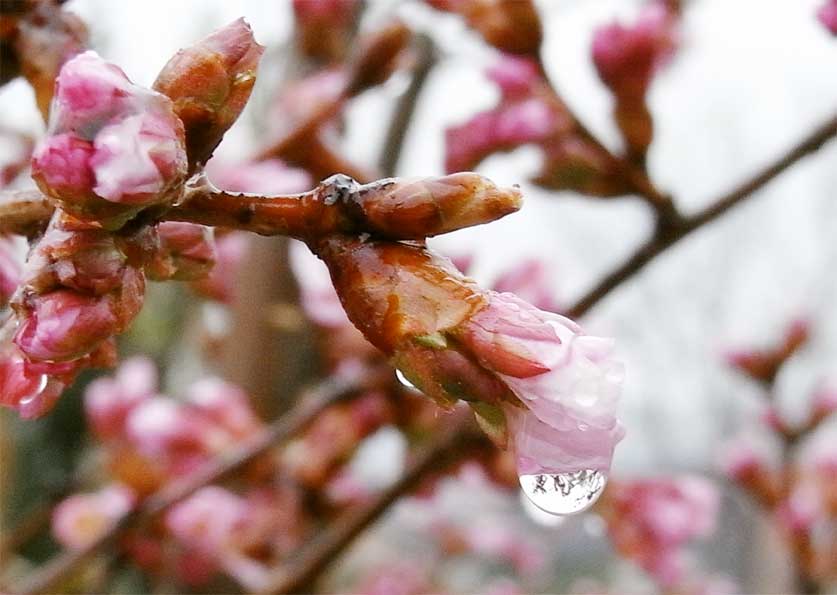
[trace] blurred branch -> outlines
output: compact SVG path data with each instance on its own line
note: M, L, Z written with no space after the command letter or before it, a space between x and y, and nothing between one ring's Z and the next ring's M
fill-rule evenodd
M730 192L711 202L709 206L691 216L671 219L658 219L654 235L639 247L625 262L609 273L603 278L568 310L567 314L572 317L577 317L586 313L597 303L622 283L630 278L663 251L689 234L713 221L744 200L754 194L798 161L817 150L837 134L837 115L835 115L782 156L760 172Z
M392 120L389 126L379 162L379 169L383 177L391 177L395 175L405 139L408 131L422 90L432 69L436 62L436 48L431 38L424 34L418 34L416 38L416 61L409 85L397 102Z
M49 592L60 581L103 549L113 546L119 537L127 531L150 521L171 506L188 497L203 486L222 481L242 469L253 460L266 453L274 446L305 428L327 407L352 396L374 384L377 379L375 373L363 378L325 381L314 387L293 410L273 423L261 434L237 450L204 466L194 473L164 487L150 497L139 507L123 516L104 534L84 548L73 551L66 551L48 562L25 578L12 592L18 595L25 595Z
M266 584L259 592L267 594L310 592L312 584L327 566L331 563L366 529L382 516L392 504L411 491L426 477L443 471L469 452L467 446L485 438L466 411L460 411L447 427L419 452L398 481L378 495L368 504L348 512L305 546L298 555L290 559L271 574Z

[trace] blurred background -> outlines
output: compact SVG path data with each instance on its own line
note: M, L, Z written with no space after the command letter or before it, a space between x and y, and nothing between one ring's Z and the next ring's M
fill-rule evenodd
M779 530L721 471L726 444L734 435L761 433L762 387L727 364L728 350L775 345L793 320L808 321L810 340L781 370L774 386L780 409L790 420L803 420L811 393L825 382L837 383L837 200L837 145L830 143L792 167L748 201L670 249L582 318L588 333L613 337L628 372L620 408L627 435L616 451L612 477L628 479L695 474L714 480L721 493L716 531L689 544L688 566L728 584L726 593L794 593L794 572ZM651 178L686 213L694 212L764 167L833 114L837 97L837 44L815 16L821 2L805 0L692 0L684 4L678 51L655 78L647 99L656 125L647 165ZM515 585L522 592L654 593L664 590L638 566L612 548L602 516L594 512L555 521L537 514L517 495L460 474L443 480L432 500L403 499L353 545L319 587L326 592L405 593L406 576L363 586L361 579L382 566L430 575L432 587L417 586L414 592L476 593ZM292 272L272 258L286 249L282 241L251 237L250 253L236 272L237 302L228 307L200 300L176 283L151 286L142 315L122 341L123 354L146 354L158 364L164 394L176 395L207 374L221 375L249 391L261 416L274 417L289 407L293 395L317 374L313 330L301 317ZM547 270L546 283L557 304L569 305L650 235L654 219L646 205L632 197L604 200L542 188L529 182L541 163L537 148L525 146L484 159L477 170L501 185L520 184L527 203L521 211L502 220L433 239L429 244L449 256L474 258L468 273L487 287L520 262L535 258ZM145 87L174 52L242 15L266 51L250 103L215 155L218 163L240 163L262 145L275 91L292 71L293 15L290 1L194 0L127 2L71 0L66 5L89 25L92 47ZM402 177L444 174L445 130L498 103L499 92L484 74L497 54L460 19L417 1L367 0L359 30L370 31L396 17L433 40L438 56L419 97L394 174ZM95 489L101 460L82 411L82 393L95 374L87 373L47 417L29 422L0 410L2 466L2 525L4 536L41 503L79 489ZM597 75L589 53L594 30L617 19L630 24L644 4L630 0L544 0L536 3L544 25L543 59L548 76L574 113L608 148L618 153L622 139L611 115L612 97ZM375 166L385 141L387 127L410 81L409 73L396 72L387 82L355 98L345 111L337 146L355 163ZM402 474L408 445L400 431L388 424L364 439L348 464L369 489L381 489ZM440 522L510 532L535 551L516 565L486 544L454 557L439 546ZM29 85L20 78L0 89L0 126L40 137L45 131ZM3 552L7 576L21 576L58 550L46 530L12 553ZM122 559L106 592L132 593L154 589L153 583ZM154 592L225 592L229 584L190 588L164 581ZM203 357L208 340L216 358ZM24 175L15 187L32 185Z

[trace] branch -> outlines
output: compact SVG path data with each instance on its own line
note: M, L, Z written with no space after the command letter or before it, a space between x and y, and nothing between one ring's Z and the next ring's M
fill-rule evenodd
M46 197L37 190L0 191L0 234L12 234L29 235L41 231L46 225L53 211L53 206Z
M348 512L323 532L304 546L298 555L292 558L272 573L259 593L269 594L310 592L310 586L326 567L330 564L366 529L382 516L393 503L412 490L429 475L441 472L470 452L469 445L478 444L486 438L476 427L467 411L461 411L453 422L417 454L402 477L368 504Z
M644 243L622 264L609 273L570 308L567 313L571 317L579 317L587 312L614 289L630 278L663 251L689 234L718 218L733 207L754 194L802 158L816 151L837 134L837 114L805 138L779 159L729 193L715 200L707 207L691 216L669 220L659 219L654 235Z
M29 595L48 592L60 581L96 554L116 543L117 538L129 530L147 523L171 506L190 496L203 486L222 481L239 471L253 460L269 451L272 447L304 429L327 407L350 397L375 384L378 379L375 374L365 379L354 378L349 380L327 381L315 386L305 398L291 411L274 422L261 434L231 454L208 463L196 472L180 480L167 485L151 496L139 507L121 517L107 532L82 549L63 552L32 573L19 584L13 592L18 595Z
M402 95L396 106L393 118L388 129L379 164L379 169L383 176L390 177L395 175L405 139L422 90L432 69L436 62L436 50L431 37L422 34L417 36L416 41L418 55L409 86Z

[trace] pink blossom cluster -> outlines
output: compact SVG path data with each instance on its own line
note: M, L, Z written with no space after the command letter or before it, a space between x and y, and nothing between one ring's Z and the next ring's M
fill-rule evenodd
M99 378L89 385L85 394L85 411L90 428L102 443L112 484L97 492L73 495L57 506L53 520L53 534L67 548L81 548L107 531L114 522L149 495L191 473L265 428L252 409L244 391L219 379L207 378L190 385L182 401L159 394L156 367L144 357L126 360L113 377ZM257 559L282 554L295 546L302 520L297 491L272 484L270 466L261 469L255 466L242 494L217 486L206 486L165 512L162 524L130 536L121 544L136 563L150 572L161 571L172 561L165 558L173 545L176 554L173 563L179 581L192 585L204 584L219 571L251 573Z
M714 529L718 510L719 496L715 486L702 478L694 476L615 482L611 484L605 503L604 512L610 536L615 548L624 556L636 562L665 589L673 589L684 583L687 577L683 556L683 549L691 540L709 535Z
M837 35L837 1L833 0L828 0L817 10L817 17L822 25L833 35Z

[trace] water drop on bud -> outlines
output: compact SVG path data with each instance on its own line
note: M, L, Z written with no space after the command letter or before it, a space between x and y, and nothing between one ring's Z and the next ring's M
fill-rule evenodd
M397 380L404 386L409 389L418 390L414 384L408 380L404 373L400 369L396 369L395 372Z
M532 503L543 511L556 515L568 515L581 512L592 506L602 493L607 482L607 475L604 471L586 469L572 472L553 474L544 473L540 474L528 474L520 475L519 479L523 492Z

